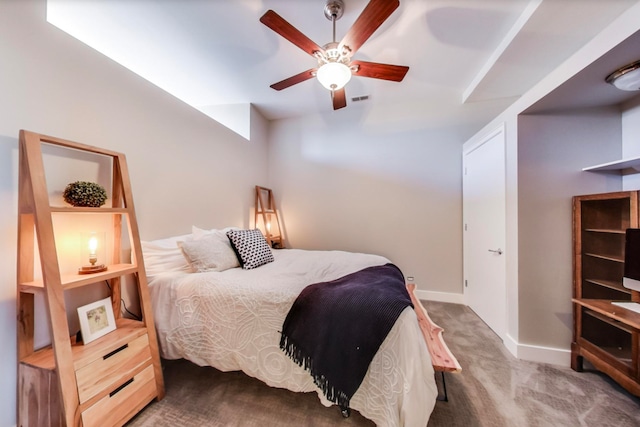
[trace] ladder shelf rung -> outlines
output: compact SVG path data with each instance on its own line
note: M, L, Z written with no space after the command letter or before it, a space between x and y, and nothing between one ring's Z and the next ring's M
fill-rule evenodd
M70 289L87 285L110 279L124 275L136 273L138 270L137 266L133 264L116 264L112 265L107 265L108 269L106 271L92 274L61 274L60 280L64 289ZM21 283L20 288L21 292L30 293L36 293L44 289L44 283L42 279L33 281Z
M86 207L52 207L50 208L52 213L91 213L93 214L98 213L111 214L115 213L124 214L128 214L130 211L126 208L116 208L102 207L98 208Z

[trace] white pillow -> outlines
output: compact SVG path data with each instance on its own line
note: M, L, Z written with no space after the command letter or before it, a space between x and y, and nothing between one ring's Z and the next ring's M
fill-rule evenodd
M187 234L178 236L150 241L141 241L141 245L145 267L148 278L164 272L179 271L191 271L189 264L185 259L180 248L176 245L178 241L188 241L193 239L192 234Z
M177 243L193 270L197 272L217 271L220 272L231 268L240 267L240 264L226 234L221 231L217 231L208 233L197 239Z
M231 230L238 229L240 228L236 227L226 227L220 230L216 229L206 230L207 229L202 229L196 226L192 226L192 233L193 239L197 240L201 238L206 235L213 233L220 232L224 233L226 236L226 232Z

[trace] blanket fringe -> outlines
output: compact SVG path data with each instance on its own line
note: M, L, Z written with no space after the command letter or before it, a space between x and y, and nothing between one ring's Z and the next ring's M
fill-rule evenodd
M286 336L282 333L280 343L280 347L288 357L292 359L296 364L302 367L309 372L313 379L315 384L320 388L327 399L332 402L340 406L342 410L349 408L350 398L347 394L331 385L324 376L315 372L313 360L300 349Z

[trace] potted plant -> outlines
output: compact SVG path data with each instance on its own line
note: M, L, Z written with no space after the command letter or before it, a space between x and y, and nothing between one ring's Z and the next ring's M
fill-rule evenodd
M82 181L77 181L67 185L63 193L63 197L66 202L75 207L99 207L105 204L107 198L107 194L104 188L98 184L92 182Z

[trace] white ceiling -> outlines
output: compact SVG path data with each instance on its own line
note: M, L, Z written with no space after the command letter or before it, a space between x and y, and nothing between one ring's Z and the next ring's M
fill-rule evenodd
M354 59L410 66L409 72L402 83L355 77L346 86L348 109L381 107L401 110L418 106L426 114L434 114L447 123L485 122L531 87L638 0L401 0L400 6L355 55ZM49 0L47 20L201 111L225 104L252 104L269 120L332 111L330 95L314 78L279 92L271 89L269 85L315 66L313 58L259 22L259 18L268 8L275 11L319 45L331 41L332 25L323 15L325 0L116 0ZM367 4L369 0L345 0L345 15L338 21L336 37L339 41ZM369 95L370 100L354 103L350 98Z

